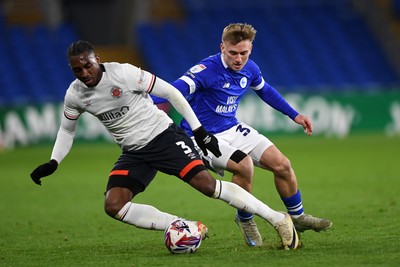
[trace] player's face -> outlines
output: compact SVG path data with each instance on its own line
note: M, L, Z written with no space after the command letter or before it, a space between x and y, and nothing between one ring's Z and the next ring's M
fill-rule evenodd
M97 85L100 81L102 76L102 70L100 66L100 61L99 57L92 52L91 53L87 52L84 52L76 56L69 56L69 64L74 75L78 79L82 82L88 87L93 87Z
M228 42L225 42L221 43L221 51L223 55L223 59L230 69L237 71L241 70L244 67L248 60L251 53L252 47L252 43L248 40L244 40L235 45L232 44Z

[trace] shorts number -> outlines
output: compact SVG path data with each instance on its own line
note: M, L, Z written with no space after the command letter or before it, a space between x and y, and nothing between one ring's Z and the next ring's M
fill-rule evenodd
M192 149L190 147L186 145L184 141L180 141L176 142L176 145L180 146L183 150L185 154L188 154L192 152Z

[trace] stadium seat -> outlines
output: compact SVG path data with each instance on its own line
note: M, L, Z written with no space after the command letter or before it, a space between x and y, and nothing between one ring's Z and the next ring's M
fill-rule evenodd
M2 40L0 44L0 55L2 59L0 62L0 85L2 89L0 95L0 104L5 105L21 105L30 103L58 102L62 101L66 90L73 77L68 66L66 58L66 49L71 42L77 40L77 34L71 25L67 24L63 24L59 28L53 29L44 25L26 26L14 25L10 26L5 24L2 16L0 14L0 33Z

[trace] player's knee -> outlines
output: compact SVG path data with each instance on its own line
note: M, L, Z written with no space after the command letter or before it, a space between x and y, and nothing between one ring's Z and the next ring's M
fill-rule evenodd
M126 203L126 201L122 201L117 199L114 199L106 198L104 206L105 213L114 218L118 213L124 206Z
M292 168L290 160L286 157L282 155L282 156L279 161L275 169L275 173L279 175L280 176L284 177L288 177L290 176L292 172Z
M139 191L132 190L125 187L120 187L116 186L118 187L113 187L109 188L105 195L104 209L107 214L112 217L115 217L118 213L124 206L124 205L132 199Z
M193 177L192 178L189 182L190 185L197 190L203 194L209 197L212 197L215 191L216 181L211 175L209 172L204 170L205 171L200 172Z
M215 190L215 186L208 185L202 192L202 193L208 197L210 197L211 198L214 194Z
M210 178L209 182L202 184L199 190L200 192L209 197L212 197L215 191L215 179L211 177L211 175L210 174L211 180Z
M246 157L241 160L238 164L239 173L243 176L245 177L249 177L249 178L253 177L254 171L254 167L253 162L250 156L246 155Z

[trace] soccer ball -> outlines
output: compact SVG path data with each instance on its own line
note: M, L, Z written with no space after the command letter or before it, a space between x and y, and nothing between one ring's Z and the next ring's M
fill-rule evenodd
M183 219L177 219L171 223L169 227L165 230L164 234L164 238L165 244L168 250L172 253L193 253L200 247L203 237L202 232L206 226L200 222L191 221Z

